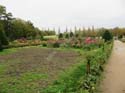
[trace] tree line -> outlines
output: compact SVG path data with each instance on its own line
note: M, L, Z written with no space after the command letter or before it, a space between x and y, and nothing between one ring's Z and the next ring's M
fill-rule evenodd
M72 29L68 30L66 29L64 33L60 33L62 32L58 31L58 37L61 38L68 38L66 39L73 37L80 37L78 38L85 37L102 37L104 33L108 31L113 37L117 37L119 39L123 38L125 35L125 28L121 28L117 27L111 29L103 28L94 28L94 27L86 29L84 28L80 29L82 28L76 28L75 26L74 30L70 30Z
M6 11L6 7L1 5L0 6L0 47L2 47L4 45L8 45L10 41L15 41L13 40L24 38L29 40L38 39L43 39L43 36L54 35L56 35L55 30L56 29L50 30L49 28L46 30L42 30L37 27L35 27L33 23L30 21L26 21L19 18L14 18L12 14L12 13ZM95 29L94 26L91 28L87 28L89 29L81 28L83 29L75 27L73 31L71 29L69 30L66 28L65 32L63 33L60 32L60 27L58 30L58 37L61 38L80 37L101 37L107 29L109 31L112 36L117 36L115 37L122 38L124 35L125 37L125 28L121 28L117 27L112 29L108 29L102 28Z
M55 31L49 30L50 31L46 30L45 31L38 29L40 28L35 27L31 21L26 21L19 18L14 18L12 14L12 13L6 11L6 7L1 5L0 6L0 47L2 47L2 45L8 45L9 43L9 41L11 41L22 38L29 39L42 39L44 35L55 35Z

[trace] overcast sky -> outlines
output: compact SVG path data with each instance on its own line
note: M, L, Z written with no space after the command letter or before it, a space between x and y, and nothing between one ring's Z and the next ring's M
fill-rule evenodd
M8 12L12 12L13 16L16 17L21 18L25 20L31 20L34 24L36 26L40 28L44 27L48 28L49 27L51 28L56 27L56 29L60 26L62 30L63 29L67 26L68 27L75 27L73 26L82 27L84 26L87 27L95 25L93 26L97 27L117 27L115 26L125 27L125 0L0 0L0 4L6 6Z

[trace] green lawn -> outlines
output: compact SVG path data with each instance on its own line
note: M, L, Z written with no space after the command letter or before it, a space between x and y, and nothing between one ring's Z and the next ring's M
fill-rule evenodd
M5 55L16 52L18 50L16 48L12 48L10 49L4 49L4 50L0 52L0 55Z
M44 36L44 39L56 39L57 41L58 37L59 36L53 35L51 36Z

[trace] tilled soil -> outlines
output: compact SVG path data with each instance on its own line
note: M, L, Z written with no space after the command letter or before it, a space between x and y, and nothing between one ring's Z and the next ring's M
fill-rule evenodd
M37 82L38 87L42 88L46 87L53 82L57 78L61 71L63 71L68 68L72 66L78 62L77 59L78 58L80 57L80 54L74 51L66 51L53 49L33 48L23 48L21 49L15 53L10 54L6 55L0 55L0 65L6 65L7 67L5 72L1 74L3 75L1 76L0 74L0 82L3 78L10 77L18 78L23 74L28 72L39 73L46 74L47 76L47 78L42 80L34 81Z

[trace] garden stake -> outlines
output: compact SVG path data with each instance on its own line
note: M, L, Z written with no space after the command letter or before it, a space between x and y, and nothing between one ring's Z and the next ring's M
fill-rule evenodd
M90 74L90 59L87 59L87 74Z

